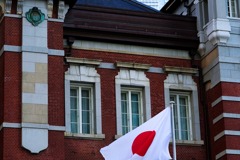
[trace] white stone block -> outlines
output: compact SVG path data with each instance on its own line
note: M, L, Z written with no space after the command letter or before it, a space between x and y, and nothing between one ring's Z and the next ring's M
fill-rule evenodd
M236 71L232 70L231 73L231 77L235 79L240 79L240 71Z
M47 129L29 128L22 128L22 146L28 150L32 153L38 153L43 150L47 148L48 146L48 131Z
M22 66L23 64L22 69L22 71L25 72L35 72L35 63L33 62L24 62L24 60Z
M23 61L28 62L32 62L37 63L35 62L40 63L48 63L48 56L47 54L35 53L27 52L23 52Z
M22 103L38 104L46 104L47 106L48 102L48 95L46 94L40 94L26 93L22 93Z
M23 44L23 46L35 46L36 41L35 43L35 37L31 36L23 36L22 42Z
M46 47L47 49L47 37L35 37L35 45L33 46L42 47Z
M48 84L44 84L36 83L35 86L35 93L40 94L48 94Z
M27 26L29 25L23 27L23 36L34 36L35 32L35 30L34 26Z

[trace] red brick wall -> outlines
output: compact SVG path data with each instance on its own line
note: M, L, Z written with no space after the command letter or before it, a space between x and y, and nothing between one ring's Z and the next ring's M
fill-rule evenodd
M21 62L21 54L17 53L5 52L3 56L4 60L4 122L15 122L20 123L21 121L21 81L22 77L21 70L22 67Z
M51 49L55 49L62 50L63 48L63 27L62 23L56 22L48 22L48 47Z
M99 69L98 67L97 71L100 75L101 80L102 122L103 132L105 135L105 140L88 140L69 138L65 138L65 153L66 159L73 160L77 159L86 160L91 160L95 159L104 160L99 152L100 148L105 146L109 144L114 141L114 137L116 134L116 123L115 82L115 77L118 73L119 69ZM106 52L101 52L82 50L74 50L73 48L72 55L74 57L94 59L99 59L104 62L115 63L116 61L129 62L141 63L150 64L155 67L162 67L166 65L170 66L191 67L190 60L181 60L170 58L165 58L148 56L144 56L125 54L121 54ZM150 81L151 101L152 111L152 115L155 115L161 111L162 111L165 105L164 98L164 81L166 78L166 74L162 74L150 73L147 72L146 74ZM178 159L187 160L202 160L206 159L205 146L186 146L179 145L177 148L178 155ZM200 104L200 115L202 115L202 108ZM199 82L195 76L194 78L197 84ZM203 122L203 118L201 117L200 122ZM203 127L200 132L204 133ZM201 124L202 127L205 124ZM201 137L205 137L202 134Z
M63 57L53 56L49 56L48 59L48 106L48 120L49 124L54 125L60 126L64 126L65 125L65 121L64 116L65 118L65 113L64 88L64 59Z
M12 45L21 46L22 44L22 19L19 18L15 18L5 17L5 25L4 29L5 29L4 33L5 39L5 45Z
M32 154L21 146L21 129L16 129L4 128L4 135L3 150L4 156L3 160L28 160L32 159L41 160L64 160L64 139L63 132L59 132L49 131L49 144L47 149L43 151L38 154Z
M223 113L235 113L240 114L240 112L239 108L240 102L234 101L222 101L217 104L213 107L211 105L215 100L222 96L239 96L240 94L240 84L238 83L233 83L221 82L207 92L207 100L209 112L209 117L211 137L211 144L213 153L212 154L212 158L215 158L215 154L216 155L226 149L240 149L239 141L240 139L236 136L224 136L219 139L215 142L214 141L214 137L220 133L225 130L234 130L238 131L239 129L240 123L238 119L228 118L221 119L221 120L214 124L212 123L214 118L215 118ZM232 159L238 159L236 155L231 155ZM222 157L222 159L229 157L229 155ZM228 89L231 88L233 89Z

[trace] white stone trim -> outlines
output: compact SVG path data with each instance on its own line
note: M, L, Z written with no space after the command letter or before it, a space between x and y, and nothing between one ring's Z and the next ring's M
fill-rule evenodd
M52 18L48 18L48 21L52 22L56 22L63 23L65 21L62 19L58 19Z
M194 68L188 68L182 67L168 66L164 66L164 71L168 73L178 73L182 74L180 73L185 74L197 74L198 73L198 69Z
M229 39L230 35L231 28L230 23L228 19L216 18L218 19L212 19L206 26L206 33L208 37L208 40L214 45L218 43L226 44L228 39Z
M230 63L234 63L239 64L240 63L240 59L235 57L221 56L219 58L219 62Z
M240 102L240 97L232 96L222 96L220 97L214 101L211 105L212 107L216 106L219 102L224 101L235 101Z
M17 14L4 14L4 17L19 18L22 18L22 16Z
M116 69L116 67L114 63L111 63L101 62L99 66L98 67L98 68L111 69ZM156 73L161 74L165 73L163 69L164 68L156 67L150 67L147 72L152 73Z
M65 131L66 129L66 127L65 126L61 126L49 125L49 130L54 131Z
M236 136L240 136L240 131L229 130L225 130L221 132L214 137L214 141L216 141L222 137L226 135Z
M0 57L2 55L4 51L13 52L21 52L22 50L23 49L19 46L7 45L3 45L3 46L0 51Z
M21 127L30 128L38 128L47 129L53 131L63 131L67 130L65 128L65 126L58 126L46 124L42 124L30 123L15 123L3 122L0 126L0 131L4 128L23 128Z
M80 58L70 57L66 57L66 61L69 63L83 64L96 65L100 65L101 61L101 60L94 59Z
M220 159L222 157L227 154L240 155L240 150L231 149L227 149L219 153L215 156L216 160Z
M122 68L137 69L148 70L150 68L150 64L145 64L130 62L116 62L116 67Z
M170 49L154 47L139 46L135 45L121 44L105 42L96 42L84 40L75 40L73 45L72 46L73 49L84 49L96 51L103 51L115 53L129 54L144 55L160 57L165 57L177 59L190 59L189 54L188 56L188 51L174 49ZM66 46L67 48L67 43L65 38L64 42L64 46Z
M214 119L213 120L213 124L217 123L219 121L224 118L231 118L240 119L240 114L228 113L223 113L221 114Z
M19 123L15 123L3 122L2 124L2 128L21 128L21 124Z
M204 141L202 140L196 140L198 141L190 140L176 140L176 144L178 145L182 145L195 146L199 146L204 145Z
M163 68L157 67L150 67L148 71L146 72L155 73L159 73L160 74L164 73L164 72Z
M99 66L98 67L98 68L111 69L116 69L115 65L116 64L112 63L101 62Z
M49 125L47 124L43 124L29 123L21 123L21 127L26 128L35 128L48 129L49 127Z
M65 137L72 138L87 139L96 140L100 140L105 139L105 134L78 134L69 132L65 132L64 135Z
M64 50L48 49L48 53L49 55L58 56L64 56L65 54Z
M4 51L13 52L26 52L24 51L29 52L44 53L51 55L58 56L64 56L65 54L64 50L48 49L44 47L30 47L22 46L24 47L20 46L9 45L5 45L1 48L0 53L0 57Z

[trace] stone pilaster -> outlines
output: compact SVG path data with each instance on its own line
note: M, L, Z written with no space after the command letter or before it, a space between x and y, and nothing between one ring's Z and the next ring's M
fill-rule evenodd
M26 0L24 1L22 17L23 16L22 28L23 32L22 33L22 146L28 150L33 153L38 153L48 147L48 82L48 48L47 44L48 40L48 26L47 19L44 18L42 22L36 26L34 26L27 20L26 15L27 12L34 7L38 7L38 8L45 16L45 18L48 13L47 8L47 2L38 0Z

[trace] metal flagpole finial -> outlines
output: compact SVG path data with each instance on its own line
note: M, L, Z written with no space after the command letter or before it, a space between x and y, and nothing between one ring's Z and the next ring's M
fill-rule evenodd
M175 103L175 101L170 101L171 108Z

